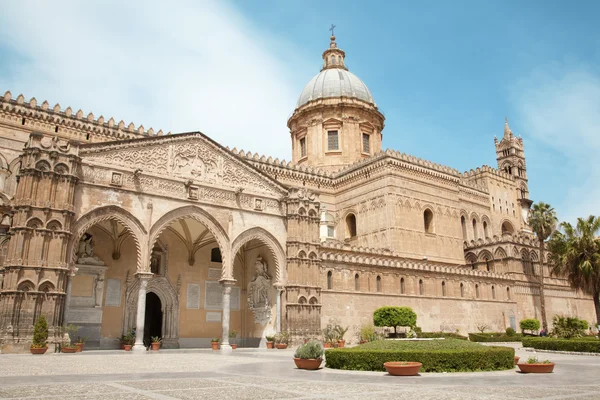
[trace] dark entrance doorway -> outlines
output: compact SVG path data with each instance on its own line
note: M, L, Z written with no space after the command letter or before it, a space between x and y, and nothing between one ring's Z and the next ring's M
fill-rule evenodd
M151 342L151 337L157 336L162 338L162 325L163 315L160 298L154 292L147 292L146 297L145 324L144 325L144 345L149 346Z

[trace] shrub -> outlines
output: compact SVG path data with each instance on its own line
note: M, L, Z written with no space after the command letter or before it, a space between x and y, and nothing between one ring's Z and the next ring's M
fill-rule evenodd
M275 340L275 336L265 336L266 341L269 342L274 342Z
M410 307L399 307L385 306L374 311L373 318L375 326L384 327L394 327L394 333L397 334L396 326L412 327L416 325L417 315Z
M554 329L551 335L561 338L565 338L567 339L575 337L580 337L586 334L586 330L588 329L588 322L584 320L579 319L575 317L566 317L555 315L553 318L553 325Z
M507 327L509 328L506 328L505 332L507 336L512 336L516 334L516 331L511 327Z
M535 319L524 319L520 321L520 327L523 333L526 330L533 332L534 331L538 331L540 328L540 324L539 320Z
M31 347L37 348L41 348L45 347L47 342L48 336L48 327L47 320L43 314L38 317L38 318L34 327L34 331L32 345Z
M359 337L361 341L367 341L369 342L377 339L377 334L373 325L364 325L360 328Z
M322 357L324 352L323 348L319 342L312 340L306 343L299 346L296 350L294 357L304 359L317 359Z
M502 332L497 333L469 333L469 340L473 342L517 342L521 341L523 336L520 334L514 334L510 336Z
M462 340L444 339L446 340L422 341L376 341L352 348L332 349L326 351L326 366L330 368L352 370L384 371L383 363L390 361L414 361L423 363L422 372L448 372L494 370L509 369L514 368L514 349L506 347L488 347Z
M586 338L564 339L548 338L528 337L524 337L522 343L524 347L532 347L536 349L545 350L564 351L581 352L600 353L600 340L595 338Z
M476 325L477 330L481 332L479 333L483 333L487 330L490 329L489 325L488 325L484 323L481 323Z
M447 338L463 340L468 340L468 337L462 336L456 333L448 332L417 332L417 337L420 338Z
M278 344L289 344L291 338L289 333L285 331L283 331L275 335L275 342Z

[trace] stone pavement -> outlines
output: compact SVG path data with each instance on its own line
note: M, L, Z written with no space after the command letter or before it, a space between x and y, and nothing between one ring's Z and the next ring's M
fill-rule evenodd
M463 399L598 399L600 392L600 357L541 353L536 354L541 359L549 358L557 363L555 373L542 375L520 374L514 370L497 372L463 373L424 373L416 377L393 377L381 372L342 371L323 369L316 371L296 370L292 360L293 350L238 349L229 357L204 349L198 350L164 350L139 354L120 351L85 351L79 354L13 355L0 355L0 399L96 399L100 400L129 399L133 400L154 399L341 399ZM526 358L533 354L519 349L516 354Z

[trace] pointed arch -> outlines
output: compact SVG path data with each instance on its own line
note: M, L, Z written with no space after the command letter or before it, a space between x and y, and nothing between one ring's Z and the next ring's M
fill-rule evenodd
M246 243L254 239L259 241L266 245L275 262L275 268L276 278L274 284L279 285L286 283L285 270L285 265L286 256L282 246L276 238L268 231L260 227L253 227L239 234L232 242L232 255L235 256L241 247ZM233 271L229 271L232 277Z
M85 232L97 223L108 220L115 220L122 224L125 230L130 233L135 243L137 256L137 263L136 267L138 272L149 270L149 265L150 253L146 258L141 255L146 254L147 242L147 231L138 219L128 211L118 206L111 205L96 208L88 212L79 218L73 226L71 240L69 241L67 254L70 255L68 260L71 264L75 264L77 258L76 254L77 248L77 244Z

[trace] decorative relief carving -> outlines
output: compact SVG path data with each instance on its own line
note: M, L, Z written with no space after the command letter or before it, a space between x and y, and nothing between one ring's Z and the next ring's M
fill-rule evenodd
M123 173L116 172L112 172L112 175L110 184L114 186L118 186L118 187L122 186L123 181L122 174Z
M254 314L254 322L264 325L271 320L271 306L269 300L268 294L271 287L271 277L266 273L267 265L259 255L255 263L256 273L252 280L248 286L248 304L249 308Z

